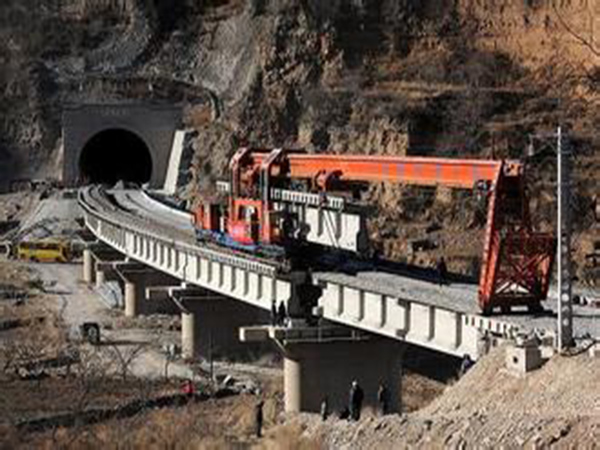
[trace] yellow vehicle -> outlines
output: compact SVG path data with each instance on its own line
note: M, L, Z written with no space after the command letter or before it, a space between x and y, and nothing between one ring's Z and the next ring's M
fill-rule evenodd
M59 241L25 241L19 243L17 247L17 258L37 262L68 262L70 259L70 254L68 246L66 243Z

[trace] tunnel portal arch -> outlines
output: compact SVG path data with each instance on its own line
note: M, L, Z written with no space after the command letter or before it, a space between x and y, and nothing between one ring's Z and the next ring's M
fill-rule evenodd
M110 128L94 134L84 145L79 156L79 181L85 184L90 183L101 183L113 185L120 180L141 184L149 182L152 176L153 164L151 152L148 146L140 136L133 132L123 128Z
M67 186L76 186L87 180L110 183L116 178L125 176L131 181L148 182L151 189L163 188L167 175L177 130L181 125L181 106L175 104L125 103L123 104L93 104L67 105L63 111L63 158L62 181ZM116 145L117 151L112 144L113 140L130 142L131 146L123 145ZM105 148L98 151L97 145ZM119 167L107 167L108 164L114 165Z

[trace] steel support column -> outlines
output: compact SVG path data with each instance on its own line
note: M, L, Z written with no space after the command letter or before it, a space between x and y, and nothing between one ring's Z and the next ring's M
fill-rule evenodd
M573 345L572 289L571 250L571 227L570 210L571 188L571 150L569 145L563 142L562 130L559 126L557 133L557 147L558 160L557 167L558 201L557 234L559 238L557 259L558 275L558 346L561 351Z

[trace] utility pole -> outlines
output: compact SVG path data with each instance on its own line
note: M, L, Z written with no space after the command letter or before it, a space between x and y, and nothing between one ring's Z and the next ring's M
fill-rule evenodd
M570 209L571 191L571 170L572 160L571 149L568 143L564 143L560 125L557 130L557 226L558 248L557 255L558 285L557 289L558 299L558 346L560 353L573 345L572 289L571 242L571 213Z

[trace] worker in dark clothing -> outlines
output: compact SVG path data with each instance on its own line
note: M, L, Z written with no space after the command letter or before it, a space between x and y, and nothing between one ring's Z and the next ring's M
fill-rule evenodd
M328 397L326 395L321 402L320 412L322 420L322 421L326 421L328 417L329 413Z
M447 266L444 257L442 256L438 262L437 267L438 284L440 285L447 284L447 275L448 277Z
M283 216L282 225L282 234L285 242L289 243L291 239L296 228L294 225L294 221L293 217L289 212L285 212Z
M384 383L380 383L378 390L377 397L380 413L382 416L388 414L389 410L389 392L387 388Z
M349 407L350 411L350 420L358 421L360 419L362 404L364 398L364 394L362 389L359 385L357 380L353 380L350 392L350 403Z
M471 368L475 364L474 362L471 358L469 354L464 354L459 371L459 377L461 377L465 375Z
M286 308L285 303L281 301L278 308L277 317L278 325L282 326L285 324L285 320L287 316Z
M261 436L262 438L263 415L263 408L264 404L263 400L260 400L255 406L255 425L256 437L260 438Z
M271 323L274 327L275 326L278 324L278 314L275 300L273 300L271 304Z

